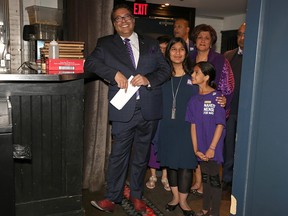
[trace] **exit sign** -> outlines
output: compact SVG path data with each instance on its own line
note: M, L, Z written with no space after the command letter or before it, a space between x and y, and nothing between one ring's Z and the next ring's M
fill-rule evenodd
M133 10L133 14L136 15L143 15L143 16L147 15L148 9L148 4L146 3L134 3Z

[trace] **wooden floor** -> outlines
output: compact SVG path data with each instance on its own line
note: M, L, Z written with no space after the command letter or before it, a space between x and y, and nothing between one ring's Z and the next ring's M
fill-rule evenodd
M165 211L165 205L171 200L172 196L171 192L165 191L161 183L160 178L158 178L155 189L151 190L145 187L144 197L149 200L165 215L170 216L174 215L179 216L183 215L179 207L176 208L176 210L170 213ZM116 205L115 213L111 214L102 212L98 210L90 204L90 200L99 200L103 199L104 195L104 185L102 191L90 193L87 189L83 191L83 205L85 212L85 216L107 216L111 215L122 216L128 216L124 211L120 205ZM221 208L220 216L229 216L230 206L230 195L227 191L223 191L222 195ZM189 204L192 209L197 212L201 209L202 203L202 199L191 194L190 194L188 198ZM149 177L147 174L146 181Z

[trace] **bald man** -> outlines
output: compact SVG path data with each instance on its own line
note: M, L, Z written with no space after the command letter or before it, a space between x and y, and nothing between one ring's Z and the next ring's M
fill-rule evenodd
M184 39L187 45L189 52L195 51L194 50L194 46L193 42L189 39L189 31L190 33L189 21L183 18L179 18L175 20L174 25L174 29L173 31L174 37L180 37Z
M244 47L245 32L246 28L246 23L242 23L238 30L237 35L237 42L238 46L236 49L230 50L224 53L224 55L229 61L233 71L235 83L234 92L233 98L231 102L231 112L226 125L226 135L224 147L224 151L223 178L223 190L231 190L233 176L234 158L235 145L236 133L237 122L238 108L239 99L240 83L241 78L242 62Z

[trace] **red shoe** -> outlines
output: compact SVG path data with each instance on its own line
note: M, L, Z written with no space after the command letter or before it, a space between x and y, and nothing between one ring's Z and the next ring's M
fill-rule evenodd
M104 200L98 201L92 201L90 202L92 206L93 206L100 210L108 213L112 213L113 212L115 207L115 203L110 201L111 200L105 199Z
M139 199L133 198L132 199L132 203L133 201L135 211L138 212L146 212L146 205L144 201Z

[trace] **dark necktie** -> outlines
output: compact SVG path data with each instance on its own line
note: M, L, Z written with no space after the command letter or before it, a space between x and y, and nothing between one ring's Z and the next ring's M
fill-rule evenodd
M130 39L126 38L124 39L124 43L129 54L129 56L132 62L135 69L136 69L135 59L133 53L130 41ZM140 98L139 91L137 91L136 94L136 99L139 99Z
M130 41L130 39L126 38L125 37L124 42L125 45L131 60L133 64L134 68L136 68L135 60L132 49Z

